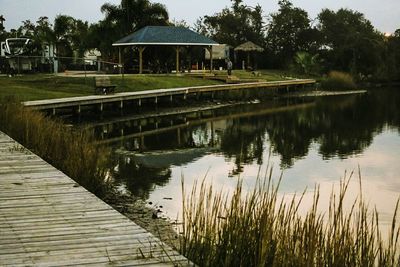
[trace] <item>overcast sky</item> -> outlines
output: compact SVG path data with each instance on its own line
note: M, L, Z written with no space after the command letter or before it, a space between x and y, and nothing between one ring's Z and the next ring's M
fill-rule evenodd
M6 18L5 25L7 30L19 27L22 21L27 20L36 21L39 16L48 16L52 22L57 14L63 14L91 22L96 22L104 17L99 10L103 3L108 2L116 4L120 3L120 0L0 0L0 14ZM348 8L362 12L366 18L370 20L375 27L382 32L393 32L400 27L400 0L296 0L292 0L293 4L306 10L313 20L323 7L336 10L342 7ZM171 19L179 20L184 20L191 25L200 17L206 15L211 15L219 11L223 8L231 5L231 0L159 0L154 2L159 2L165 4L169 12ZM243 0L247 5L254 6L258 3L262 6L265 15L276 11L278 7L277 0Z

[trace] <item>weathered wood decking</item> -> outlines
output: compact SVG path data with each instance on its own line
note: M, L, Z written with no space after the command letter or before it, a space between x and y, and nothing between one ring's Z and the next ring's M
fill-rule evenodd
M188 266L189 262L183 257L149 233L119 213L77 184L68 177L14 141L0 131L0 266L66 266L70 265L93 266Z
M200 86L180 88L163 89L147 90L143 91L118 93L111 95L94 95L78 97L74 97L55 99L28 101L23 103L25 106L40 110L48 110L62 108L72 108L76 107L80 112L80 106L95 105L100 105L101 109L103 104L112 103L118 103L122 109L125 101L131 101L135 100L139 102L144 99L154 99L157 103L157 98L164 97L171 97L180 95L185 98L188 95L202 93L208 93L231 90L256 89L262 88L269 89L282 88L296 86L310 85L315 84L316 81L312 79L294 79L292 80L265 82L259 82L235 84L212 85L208 86Z

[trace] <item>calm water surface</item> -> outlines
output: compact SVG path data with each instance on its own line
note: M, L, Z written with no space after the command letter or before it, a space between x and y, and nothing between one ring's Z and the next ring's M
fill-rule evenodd
M279 192L283 195L291 195L307 190L301 212L309 208L316 183L320 186L322 210L326 209L332 187L337 187L341 178L360 168L363 184L363 195L371 207L377 206L383 224L389 223L397 200L400 196L400 89L375 89L363 95L353 96L329 97L308 100L282 101L244 105L182 116L173 116L162 118L124 120L112 125L98 125L95 130L99 137L116 149L112 174L115 184L124 192L130 192L157 206L162 206L163 214L173 219L181 212L181 177L184 177L186 188L190 189L196 180L206 179L216 189L232 190L236 185L238 177L242 177L245 188L252 189L260 169L263 175L268 165L273 167L275 180L283 172L283 178ZM348 199L353 199L359 192L357 173L350 183Z

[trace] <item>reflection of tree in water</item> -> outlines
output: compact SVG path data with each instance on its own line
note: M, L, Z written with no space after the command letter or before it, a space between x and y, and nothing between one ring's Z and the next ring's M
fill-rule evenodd
M117 184L123 183L132 194L143 199L148 199L150 194L155 188L157 186L162 186L166 185L169 181L171 177L171 171L169 167L155 168L157 167L148 167L141 164L136 163L133 158L125 156L120 156L115 158L115 166L118 165L118 170L114 171L113 176Z
M299 110L297 111L293 111L282 114L273 115L267 119L268 123L266 131L267 130L272 149L272 152L281 154L281 165L284 167L288 167L292 165L295 158L304 157L308 152L314 128L316 125L310 122L308 114L309 110Z
M237 167L237 171L241 171L241 163L247 164L253 162L253 160L257 160L257 164L261 165L264 147L265 121L257 118L242 118L234 120L232 122L225 130L222 136L221 143L221 149L228 158L235 158L235 162Z
M343 158L349 155L361 152L372 143L374 136L381 133L386 125L399 128L400 126L399 119L400 111L398 105L400 102L399 93L394 90L390 90L387 94L378 89L377 91L373 91L366 95L355 98L354 103L348 106L328 105L319 105L315 112L322 111L320 113L331 114L331 119L329 127L322 132L318 140L320 144L320 153L326 158L330 158L336 156Z
M390 90L387 94L381 90L370 92L366 95L361 96L326 98L319 100L314 108L308 109L302 109L269 115L232 120L222 136L222 143L221 148L228 158L234 158L239 170L240 163L249 163L255 160L262 164L263 149L265 132L268 133L273 152L281 155L281 166L287 168L293 165L294 160L307 155L311 144L315 142L320 144L319 152L325 158L331 158L337 156L342 158L361 152L372 143L373 137L382 132L383 128L387 125L400 129L400 112L398 105L400 99L398 91Z
M145 137L144 144L148 150L168 150L175 151L176 148L191 148L195 149L181 154L175 152L170 155L163 152L164 160L169 159L168 167L159 167L168 165L153 164L152 167L134 162L133 158L123 156L117 157L114 166L120 166L114 175L117 183L125 183L130 191L135 195L146 199L151 191L157 186L162 186L169 182L171 174L170 163L181 160L184 164L205 154L200 149L209 147L216 140L225 156L229 159L234 159L236 167L232 174L241 172L243 164L250 164L256 161L260 166L263 162L263 153L268 153L269 148L265 147L267 135L271 146L272 152L281 156L281 166L285 168L291 167L295 160L307 156L311 143L319 143L319 153L325 158L339 157L344 158L353 154L360 153L372 143L374 136L382 132L386 126L400 128L400 111L398 106L400 93L392 90L388 93L374 91L362 96L323 98L317 101L315 107L292 110L268 115L263 115L226 120L226 123L220 124L213 133L212 126L202 125L181 129L179 133L175 131L168 132L155 136Z

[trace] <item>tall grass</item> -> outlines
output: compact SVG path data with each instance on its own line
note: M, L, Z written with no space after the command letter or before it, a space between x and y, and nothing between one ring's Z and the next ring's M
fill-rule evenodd
M322 89L331 90L348 90L355 89L356 85L353 78L350 74L342 72L336 71L331 71L326 78L324 78L321 82L321 87Z
M25 108L20 104L12 100L4 101L0 106L0 130L6 133L26 147L30 149L54 166L62 171L84 187L96 194L100 195L104 193L107 170L107 158L109 154L108 149L96 145L92 136L88 133L65 126L62 122L53 118L46 117L43 113Z
M272 170L267 177L258 180L258 186L252 191L247 194L243 193L242 183L238 182L235 192L229 197L221 192L214 192L212 186L208 186L203 182L200 186L195 184L190 195L184 195L183 208L183 229L181 249L183 254L200 266L386 266L400 266L399 243L400 227L397 221L398 215L399 203L397 203L388 240L382 237L378 222L378 212L369 210L361 195L353 204L351 209L346 211L344 207L344 200L350 179L346 178L341 182L339 193L332 193L330 197L330 208L326 215L318 212L318 205L320 197L318 186L315 190L313 203L305 216L299 216L299 208L304 194L293 198L288 202L278 198L279 184L274 186L271 178Z

